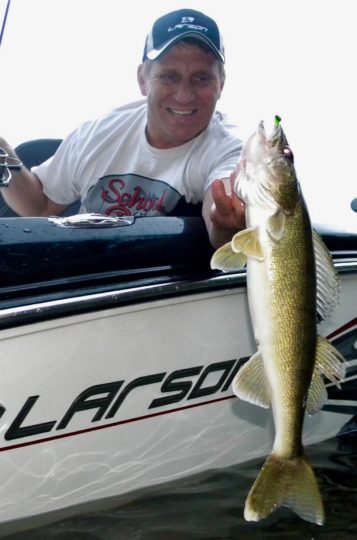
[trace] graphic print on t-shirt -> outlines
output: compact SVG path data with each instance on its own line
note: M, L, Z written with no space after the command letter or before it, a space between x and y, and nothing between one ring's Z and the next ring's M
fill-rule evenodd
M177 204L181 196L177 191L165 182L158 180L154 180L134 174L126 174L122 175L110 175L100 178L96 185L89 190L83 201L83 205L86 212L93 212L113 216L136 216L136 217L168 215Z

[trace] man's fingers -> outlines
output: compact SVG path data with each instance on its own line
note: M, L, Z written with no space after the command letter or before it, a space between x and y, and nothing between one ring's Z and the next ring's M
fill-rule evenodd
M223 215L228 215L232 210L232 201L230 196L225 193L224 183L220 180L215 180L212 184L212 195L216 208L216 212Z
M231 194L227 194L225 190L225 186L223 181L218 179L213 182L211 190L213 201L210 213L210 219L218 228L234 230L244 228L245 224L245 207L244 203L236 194L232 189Z

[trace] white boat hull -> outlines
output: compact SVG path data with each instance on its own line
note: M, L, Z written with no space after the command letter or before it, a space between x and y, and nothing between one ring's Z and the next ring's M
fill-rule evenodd
M0 454L0 523L26 518L82 503L114 496L210 469L246 461L270 453L273 439L272 413L234 398L229 383L240 364L255 351L247 304L245 287L236 288L174 297L50 320L2 330L0 334L1 381L0 390L2 408ZM356 310L357 302L357 274L345 274L343 280L341 304L330 319L321 326L320 334L328 335L347 325L348 332L357 332ZM323 411L305 421L304 444L315 443L336 435L353 414Z

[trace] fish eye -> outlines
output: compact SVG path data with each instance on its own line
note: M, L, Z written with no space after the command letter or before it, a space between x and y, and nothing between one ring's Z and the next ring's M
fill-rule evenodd
M294 162L294 157L293 153L289 147L287 146L286 145L283 149L283 153L285 158L286 158L292 162Z

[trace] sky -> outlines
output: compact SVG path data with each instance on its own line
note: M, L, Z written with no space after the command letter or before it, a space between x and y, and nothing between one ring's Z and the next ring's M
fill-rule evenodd
M356 64L357 38L354 0L193 0L189 1L167 0L12 0L0 52L0 134L14 146L26 140L42 137L63 138L84 121L105 113L113 108L141 97L136 80L137 67L141 60L145 37L155 19L168 11L186 7L203 11L216 20L223 36L226 52L226 84L217 108L226 113L237 126L243 140L255 130L260 120L264 120L269 130L277 113L282 119L282 124L294 154L297 172L313 222L333 224L343 229L357 231L357 214L350 209L350 203L357 195L356 151L357 99ZM7 0L0 0L0 26L2 22Z

